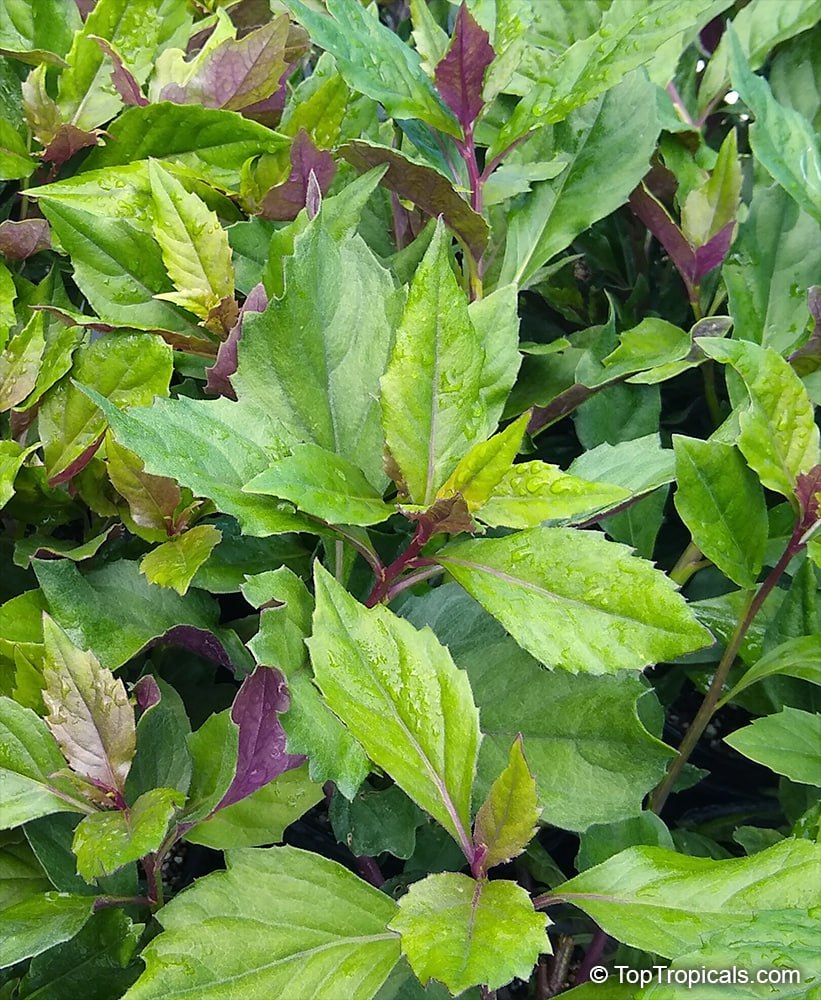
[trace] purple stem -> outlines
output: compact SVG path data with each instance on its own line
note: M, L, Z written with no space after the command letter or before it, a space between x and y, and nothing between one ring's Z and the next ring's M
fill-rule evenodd
M591 969L595 966L601 964L602 955L604 951L611 939L609 935L598 927L579 966L576 976L575 984L580 985L589 981Z
M397 595L404 590L443 572L443 567L438 565L428 566L398 581L390 586L386 593L386 599L388 603Z
M432 526L421 522L418 525L411 541L405 550L377 576L376 581L365 603L366 607L371 608L386 599L393 583L404 570L414 567L417 558L422 548L430 538Z
M666 88L667 92L680 115L682 119L686 124L695 129L698 127L692 118L675 84L671 81Z

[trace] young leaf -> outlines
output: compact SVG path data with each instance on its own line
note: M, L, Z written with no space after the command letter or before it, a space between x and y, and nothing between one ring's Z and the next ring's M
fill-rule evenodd
M0 700L0 780L3 789L0 798L0 828L6 829L15 827L41 816L63 811L88 812L90 807L78 799L75 789L65 778L51 776L64 768L65 762L58 749L57 744L44 723L35 712L3 696Z
M750 142L755 157L796 202L817 221L821 223L821 153L814 130L801 114L777 103L765 79L753 73L746 61L737 36L731 25L728 29L730 69L733 86L756 117L755 124L750 127Z
M363 470L368 481L380 488L386 481L382 466L383 436L380 424L379 380L386 366L405 296L358 235L346 240L329 232L323 209L296 240L294 254L285 263L285 295L270 302L265 312L245 314L242 337L238 346L239 366L231 381L240 399L257 400L287 445L312 443L343 456ZM269 465L270 461L246 475L243 485Z
M509 761L511 743L521 734L527 749L527 763L537 782L538 800L546 821L565 829L582 831L596 823L609 823L637 814L644 796L662 779L673 751L648 733L637 715L637 701L647 689L636 677L623 672L616 677L567 674L562 671L547 671L512 641L499 624L456 585L447 585L420 598L411 598L402 609L416 627L431 624L441 642L448 646L458 666L467 671L481 715L483 734L475 794L484 796Z
M274 603L262 611L259 632L248 644L258 664L278 667L286 677L291 697L290 709L280 717L290 753L308 755L311 778L317 782L333 781L345 797L351 800L369 772L369 762L362 748L323 701L313 681L305 640L310 635L313 600L304 583L286 567L249 578L242 589L245 598L255 606Z
M435 555L437 561L511 633L518 643L548 667L598 674L642 667L698 649L710 642L709 633L699 625L670 580L649 563L632 556L629 549L593 534L566 528L534 528L503 538L452 543Z
M789 364L770 348L763 348L748 341L700 338L697 343L709 357L732 366L744 381L749 397L748 403L740 408L738 447L764 486L790 497L794 494L796 478L800 473L808 471L819 462L819 430L815 423L812 405L804 385Z
M315 571L316 606L312 638L308 642L316 679L330 708L337 714L375 763L386 770L404 791L453 835L469 859L473 856L469 835L471 793L480 738L477 713L466 675L456 669L448 653L429 630L418 631L384 607L367 610L353 598L317 563Z
M465 134L471 128L484 107L482 91L485 74L495 55L487 32L479 25L470 12L466 3L462 3L457 14L450 46L435 68L436 88L458 120Z
M708 934L732 929L745 919L760 919L767 911L787 908L804 909L817 905L816 873L821 857L821 845L791 838L751 857L718 861L707 858L686 856L659 848L641 847L629 849L563 884L556 895L585 911L608 933L627 944L669 958L698 948ZM701 901L697 910L693 910L692 899Z
M144 556L140 563L140 571L150 583L172 588L183 597L197 572L206 561L222 537L221 532L211 524L203 524L192 528L162 544Z
M718 441L701 441L676 435L673 439L678 487L674 498L677 511L690 531L696 545L728 577L744 589L754 587L763 564L768 531L766 504L758 479L750 469L736 448Z
M170 822L185 800L184 794L175 788L156 788L142 794L129 809L95 813L82 819L75 831L73 849L77 857L77 872L89 883L98 877L108 875L130 862L135 861L156 850L164 839Z
M564 472L554 465L538 461L532 461L515 465L506 472L488 499L477 512L477 519L488 525L521 528L535 527L546 521L580 517L617 504L630 496L630 491L622 487L600 482L593 483Z
M474 841L480 850L484 849L480 868L485 872L494 866L508 861L522 852L535 834L537 821L541 812L538 806L536 784L523 753L522 737L518 735L511 747L508 764L492 785L485 801L478 811L474 826Z
M395 512L395 506L383 502L381 496L368 481L361 470L347 459L313 444L306 444L295 447L291 455L279 461L250 481L244 488L244 492L275 496L292 501L300 510L333 524L369 525L383 522Z
M646 172L655 147L660 125L656 114L655 88L641 73L635 73L601 97L573 113L568 120L555 128L554 144L568 165L556 178L535 183L531 192L510 215L505 253L499 282L526 286L540 268L556 254L565 249L579 233L623 204ZM602 191L596 181L596 165L603 157L610 163L607 191Z
M190 193L167 171L154 160L149 160L149 174L155 211L153 229L154 235L161 248L165 265L177 291L160 293L156 297L177 303L205 320L222 301L234 297L234 275L227 235L214 212L210 211L198 196Z
M382 381L382 407L386 441L403 474L412 502L429 505L462 456L476 443L484 417L479 388L485 353L470 319L464 294L457 284L449 262L449 236L441 222L413 279L392 357Z
M252 989L271 1000L300 996L344 996L353 1000L371 1000L400 957L398 937L385 928L395 911L396 903L335 862L289 846L266 849L241 849L227 853L227 871L209 875L161 909L160 921L165 930L143 950L146 970L127 995L128 1000L174 1000L191 995L192 988L204 995L227 998ZM227 934L240 936L243 942L242 949L223 947Z
M332 155L326 150L319 150L303 127L295 137L290 151L291 171L283 182L269 189L261 200L259 213L264 219L285 220L295 220L302 209L307 207L312 183L316 185L321 195L326 193L332 182L336 172L336 164ZM312 216L316 214L315 209L307 213Z
M448 479L438 490L437 498L449 497L458 494L462 496L470 512L481 508L509 473L513 462L519 450L531 413L526 412L503 431L474 446L459 463Z
M143 463L137 455L120 445L109 431L105 438L106 467L113 486L128 503L130 514L136 525L146 529L161 530L168 534L173 526L174 513L181 500L181 492L176 482L166 477L154 476L145 472Z
M737 134L735 130L730 130L721 145L716 163L709 178L703 187L693 190L687 195L681 210L681 228L692 247L697 248L704 245L727 225L735 222L740 197L742 178L737 149Z
M540 954L550 951L550 942L545 932L548 921L545 915L535 911L525 890L510 881L477 881L464 874L441 873L414 883L399 902L399 911L388 926L400 933L402 949L418 979L424 984L433 979L443 982L454 996L479 983L492 990L505 985L515 977L527 980Z
M734 732L723 739L726 743L745 756L796 782L821 786L821 716L785 705L779 713L756 719L752 724Z
M80 931L91 915L94 901L90 897L51 892L16 903L0 912L0 967L6 968L33 956L38 955L57 944L68 940Z
M459 125L438 96L430 80L422 70L420 57L393 32L384 26L354 0L330 0L327 6L330 18L317 13L299 0L286 0L286 4L296 18L309 32L315 43L333 55L340 72L351 88L382 104L389 115L397 119L419 119L450 135L459 136Z
M114 678L110 671L101 665L93 653L79 650L49 616L44 614L45 662L43 670L46 686L42 696L50 714L46 720L73 771L102 789L122 795L136 746L134 714L122 680Z

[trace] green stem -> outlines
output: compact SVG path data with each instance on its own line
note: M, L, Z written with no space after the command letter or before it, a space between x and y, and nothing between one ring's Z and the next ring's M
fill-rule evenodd
M678 754L663 780L651 795L650 809L657 814L661 812L678 778L716 710L723 688L742 642L751 624L793 557L802 546L800 529L797 525L781 557L753 596L738 623L719 663L708 691L697 714L680 745Z
M724 419L717 393L716 382L716 369L715 362L709 359L701 365L701 370L704 387L705 396L711 419L715 427L720 426Z
M698 570L709 564L702 559L702 555L695 543L691 541L685 549L675 565L668 575L679 587L683 586Z

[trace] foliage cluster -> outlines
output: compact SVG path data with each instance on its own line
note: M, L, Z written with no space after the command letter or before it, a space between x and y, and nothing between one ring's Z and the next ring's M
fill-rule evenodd
M813 408L821 393L821 155L820 0L409 0L366 5L354 0L6 0L0 6L0 561L0 997L105 1000L505 997L670 1000L716 996L672 983L592 985L593 966L799 968L801 985L722 987L722 998L818 998L820 875L819 433Z

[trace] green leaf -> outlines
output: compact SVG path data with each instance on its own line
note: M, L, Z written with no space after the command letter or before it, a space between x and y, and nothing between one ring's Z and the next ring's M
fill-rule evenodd
M776 675L782 675L799 678L821 686L821 636L811 635L787 640L769 651L749 668L734 687L721 699L719 706L735 699L738 694L757 681Z
M265 153L274 153L287 147L289 139L235 112L201 107L197 105L160 104L126 109L107 130L110 139L104 147L94 149L84 164L84 169L111 172L111 168L130 164L153 157L182 168L216 187L238 192L242 167L250 158Z
M785 4L773 4L765 0L752 0L747 5L736 13L732 20L733 31L739 47L752 70L758 69L765 63L772 52L781 42L817 24L821 11L818 0L798 0ZM701 114L713 99L723 97L730 79L730 52L732 44L729 34L725 32L709 61L699 88L698 110Z
M5 968L30 957L38 955L57 944L68 940L80 931L92 913L93 900L87 896L78 896L49 892L34 898L22 901L0 911L0 968Z
M546 521L580 517L617 504L630 496L629 490L606 483L592 483L564 472L556 466L538 460L515 465L506 472L488 500L477 512L477 518L488 525L521 528L535 527Z
M178 626L191 626L192 633L211 633L216 639L211 651L222 658L223 665L250 666L250 659L234 633L218 626L218 606L209 596L195 591L182 598L167 590L149 584L139 572L137 562L121 560L82 575L71 561L35 560L34 567L50 613L77 646L94 650L103 665L113 670L128 661L153 639L160 637Z
M27 178L37 167L36 159L30 155L24 139L11 123L0 117L0 180L11 180Z
M218 811L214 816L196 825L185 833L185 840L219 850L241 847L253 847L281 842L285 828L298 819L323 798L322 786L310 780L307 765L285 772L247 797Z
M508 764L491 786L487 797L477 814L474 827L474 841L480 849L484 848L481 864L483 873L496 865L509 861L522 852L536 833L536 824L541 812L538 806L536 783L523 754L521 734L512 743Z
M178 180L154 160L149 160L149 174L155 211L153 233L162 251L164 263L177 291L161 293L158 297L178 304L206 320L213 309L234 294L234 275L228 238L215 213L209 210L198 196L187 191Z
M439 97L431 81L422 70L420 57L393 32L384 26L354 0L330 0L327 6L332 17L324 17L298 0L286 0L286 5L295 17L309 32L313 41L322 48L332 53L341 74L351 88L382 104L390 116L399 119L420 119L450 135L460 137L461 130L456 120Z
M692 338L687 332L661 319L651 317L643 320L635 327L622 333L619 338L619 346L602 360L600 369L580 376L581 383L593 388L621 378L626 375L685 359L692 347Z
M240 399L255 399L267 411L279 437L288 445L312 443L343 456L360 468L372 485L380 489L386 480L382 465L383 437L380 421L379 380L386 367L404 298L404 290L396 288L393 280L359 236L347 239L331 235L322 210L296 240L294 255L285 262L285 292L283 298L272 300L265 312L246 314L238 350L238 369L231 381ZM269 465L270 461L244 478L243 485Z
M502 431L489 439L474 446L461 460L445 483L439 488L436 498L451 497L457 494L462 496L470 512L481 508L494 493L511 470L512 464L519 450L530 416L528 411Z
M395 506L385 503L358 466L343 457L311 443L295 447L291 455L279 461L250 481L244 488L244 492L275 496L292 501L300 510L330 523L361 525L377 524L385 520L395 512Z
M570 39L574 45L561 44L558 58L546 60L546 66L537 73L537 86L530 85L525 97L502 129L492 150L493 154L501 151L513 140L538 126L560 121L572 110L590 102L604 92L612 94L621 79L636 68L658 58L660 48L678 38L679 42L671 53L675 59L683 47L680 36L695 38L701 28L731 4L728 0L657 0L650 9L645 5L615 5L601 17L601 24L593 34ZM669 78L670 68L663 66L664 80ZM648 97L648 103L655 106L655 96ZM544 18L549 23L557 18Z
M741 193L742 177L737 148L737 134L734 129L728 132L720 148L715 165L709 178L703 186L689 192L681 208L681 229L692 248L702 247L725 226L735 221Z
M821 156L816 135L812 127L798 112L780 105L775 99L765 79L753 73L745 59L737 36L729 26L729 55L731 79L736 90L755 116L755 123L749 129L750 143L755 157L796 202L817 221L821 223Z
M495 289L492 293L468 304L468 315L484 347L485 355L479 382L479 395L486 413L484 438L492 434L501 418L507 398L516 380L521 361L519 344L518 288L510 284Z
M467 671L481 715L483 737L476 794L484 795L508 763L511 744L521 733L529 767L536 779L539 805L543 808L545 821L565 829L583 830L595 823L607 823L633 816L640 810L642 799L663 777L673 751L651 735L638 718L636 702L648 690L638 678L623 673L616 677L572 676L560 671L548 672L507 637L502 627L458 587L450 584L408 601L402 611L418 628L428 623L450 650L457 665Z
M765 910L711 935L687 953L676 957L670 967L670 984L664 981L652 985L642 993L642 1000L715 1000L718 985L723 1000L741 1000L767 998L774 1000L811 1000L821 984L817 944L817 910L793 909ZM785 977L777 986L766 982L742 984L735 970L755 970L777 970ZM702 982L690 988L681 970L704 969L719 970L719 977L708 983ZM790 983L787 970L798 972L798 978ZM777 965L772 958L779 956Z
M300 576L307 576L310 568L311 552L297 535L283 535L260 539L242 535L235 519L227 517L216 518L214 523L222 533L222 540L204 565L200 568L193 581L193 586L216 593L235 593L240 591L246 578L262 572L271 566L286 567Z
M221 532L211 524L203 524L192 528L164 543L145 555L140 563L140 571L150 583L172 588L181 596L185 595L196 573L209 557L222 538Z
M418 979L424 984L433 979L443 982L454 996L472 986L481 984L492 990L508 984L515 976L527 981L540 954L551 951L545 930L548 923L546 915L535 912L526 891L510 881L477 881L464 874L440 873L413 884L399 902L399 912L388 926L400 933L402 949Z
M192 761L187 745L187 737L190 733L190 724L179 694L164 682L146 674L134 687L138 693L142 685L155 690L158 698L142 711L136 729L136 750L125 786L125 798L128 803L134 802L143 793L158 787L175 788L186 794L191 783Z
M45 346L44 333L44 318L42 313L35 312L21 331L12 338L0 355L0 413L8 410L25 400L35 387L38 371Z
M147 404L157 395L167 395L173 367L171 348L159 338L146 334L109 334L78 350L72 368L72 376L76 381L88 384L114 406ZM43 400L39 413L39 431L43 442L46 468L50 479L59 482L70 477L74 463L101 438L106 426L105 417L87 395L69 381L65 381Z
M646 561L632 556L628 548L593 534L568 528L533 528L505 538L454 542L436 554L436 560L511 633L518 643L548 667L597 674L636 669L698 649L710 642L709 633L699 625L670 580Z
M210 715L197 731L188 735L187 741L193 767L190 788L183 816L186 824L195 824L205 819L217 806L233 781L236 771L238 748L238 726L231 720L230 709Z
M416 829L426 821L425 816L396 784L380 791L367 783L350 802L342 795L336 794L332 797L329 808L329 818L338 841L344 844L356 856L368 855L373 857L387 851L396 858L407 859L411 857L416 847Z
M786 706L779 713L756 719L752 724L734 732L724 738L724 742L743 755L799 783L821 786L821 716Z
M818 224L795 203L783 189L776 185L769 187L755 184L747 218L742 224L722 272L729 296L729 308L738 329L744 331L744 337L783 354L799 345L805 338L807 289L816 281L821 268L821 247L816 239Z
M159 248L150 235L137 229L128 222L105 215L106 204L103 196L96 214L44 196L42 208L64 248L69 254L75 269L73 277L102 321L118 324L126 323L136 329L161 329L197 335L197 329L192 319L172 304L157 300L156 294L172 290L166 273Z
M740 408L738 419L740 430L738 447L764 486L791 498L794 494L796 477L799 473L806 472L819 463L819 431L814 419L813 408L804 386L790 365L773 350L745 341L700 338L698 344L707 355L722 363L729 363L743 379L749 396L748 402Z
M353 598L317 563L315 571L316 606L312 637L308 642L316 678L328 705L342 721L376 764L383 768L410 797L450 832L470 859L470 800L480 738L478 717L466 675L457 670L448 652L428 629L420 632L382 606L367 610Z
M184 794L173 788L156 788L142 794L129 809L95 813L82 819L75 831L73 849L77 857L77 871L87 882L112 873L126 864L144 857L158 848L162 842L172 819L185 800Z
M0 838L0 911L16 903L39 895L51 886L36 856L20 830L4 833Z
M127 413L117 409L92 390L85 389L86 393L103 412L116 440L141 458L148 473L176 479L198 496L212 499L218 509L237 518L246 534L267 535L310 528L303 518L295 514L290 504L242 493L242 486L286 451L279 441L279 427L263 406L248 402L236 403L225 398L210 401L180 396L173 400L156 399L152 407L132 407Z
M385 928L397 904L343 867L319 856L290 847L233 850L226 855L228 870L208 875L163 908L159 919L165 930L142 952L147 969L127 995L127 1000L169 1000L190 996L193 989L216 1000L228 1000L252 991L268 1000L287 1000L296 996L344 996L353 1000L370 1000L399 960L399 939ZM242 948L224 947L227 935L243 941Z
M613 445L606 442L585 452L572 462L567 472L586 479L605 482L619 486L636 494L646 493L675 479L675 459L673 449L662 449L659 434L652 434Z
M274 606L262 610L259 633L248 644L258 664L278 667L286 677L291 698L289 710L279 717L287 738L288 753L308 755L311 780L321 783L332 779L345 797L351 800L369 772L369 762L362 748L323 701L314 683L305 641L310 634L314 602L304 583L287 567L250 577L243 587L243 596L256 607L274 601Z
M108 909L94 914L77 935L65 943L57 945L34 958L20 984L20 997L42 1000L58 996L61 990L66 995L82 996L84 1000L107 1000L116 995L120 995L135 981L141 967L133 960L138 946L141 925L135 925L121 909Z
M676 434L673 438L678 486L675 496L676 509L689 530L696 545L729 578L743 588L753 588L763 565L768 529L766 504L757 476L749 468L737 448L717 441L701 441Z
M731 930L746 919L761 918L766 911L788 908L804 909L817 904L817 881L814 874L821 859L821 846L806 840L789 839L751 857L716 861L706 858L690 857L659 848L642 847L631 848L563 884L556 895L583 910L609 934L628 945L669 958L698 949L707 934ZM693 907L693 899L699 900L698 908Z
M674 850L675 846L667 826L658 816L648 811L641 811L638 815L608 824L595 824L582 834L575 866L580 872L602 863L611 857L632 846L657 846Z
M485 435L481 433L486 417L480 391L485 352L468 313L466 301L451 268L449 254L450 237L441 222L412 281L408 301L397 334L393 355L382 381L382 408L386 442L406 481L412 502L429 505L460 459Z
M30 453L36 449L37 445L31 446L25 449L14 441L5 441L0 441L0 510L14 495L14 483L17 475Z
M136 746L134 714L123 681L113 677L109 669L102 667L93 653L79 650L49 616L44 614L45 661L43 672L46 687L42 696L49 711L46 721L74 773L107 791L123 791Z
M623 204L646 172L655 147L660 127L656 111L655 88L643 74L635 73L601 97L572 113L567 121L554 128L553 144L566 167L556 178L534 183L531 192L510 215L504 258L501 268L500 284L512 283L526 287L542 266L567 247L578 234ZM604 160L609 164L606 190L599 185L597 167Z
M2 796L0 800L0 827L7 829L51 813L67 811L86 812L91 808L79 801L73 786L66 779L52 776L66 766L54 739L44 723L35 712L3 696L0 700L0 778L2 782Z

